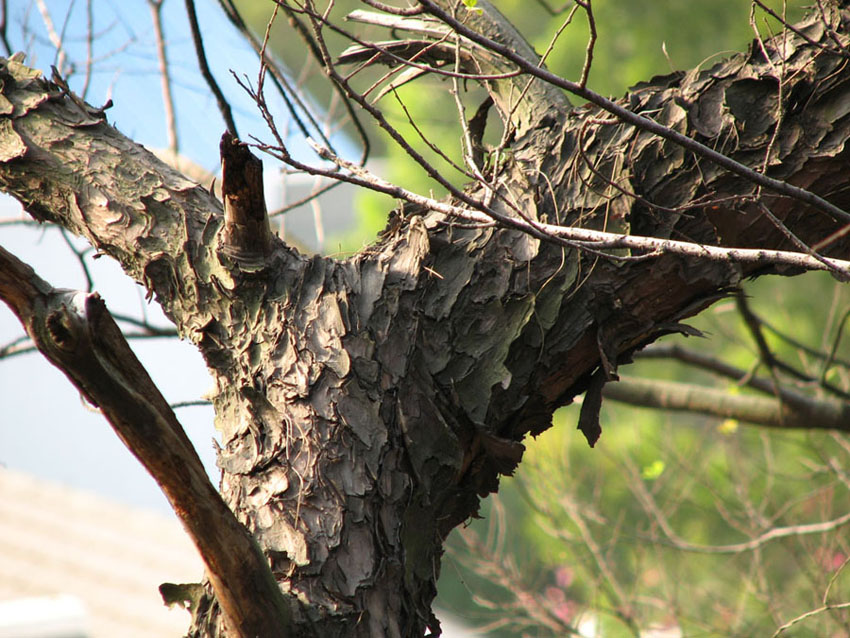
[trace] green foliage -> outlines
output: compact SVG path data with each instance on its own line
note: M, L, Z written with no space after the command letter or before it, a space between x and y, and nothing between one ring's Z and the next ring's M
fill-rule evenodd
M477 0L463 0L463 4L466 6L467 10L474 11L482 12L483 10L479 8L475 9L478 3Z
M598 619L600 636L632 636L653 626L676 625L684 636L770 636L784 623L829 603L844 603L850 595L850 576L845 568L850 549L844 526L808 534L802 525L838 519L850 510L850 482L843 470L850 462L850 436L824 431L773 431L706 418L637 409L608 401L603 405L603 436L592 450L575 431L579 410L574 405L557 413L554 427L530 443L516 478L503 481L498 498L506 511L507 529L498 532L499 518L492 515L456 535L442 584L451 594L442 604L482 623L510 613L514 622L495 635L561 636L591 615ZM840 324L850 306L850 289L817 272L793 279L763 278L746 287L754 313L769 320L777 331L791 335L815 349L829 352L839 333ZM667 337L765 376L764 367L755 368L756 349L732 301L720 303L693 321L709 339ZM461 609L449 581L460 565L480 575L489 562L523 564L516 581L494 593L493 584L472 590L485 604ZM800 621L789 636L847 636L850 617L843 609L815 614ZM640 361L622 373L732 386L677 364ZM775 356L816 377L824 362L765 330ZM760 537L775 527L792 532L751 548L733 547ZM480 539L479 547L490 548L468 558L469 535ZM835 375L845 392L850 386L847 369ZM846 342L835 352L840 359L850 356ZM509 538L499 545L489 540L501 534Z
M750 20L750 3L739 0L718 0L708 3L682 2L678 0L619 2L612 0L596 0L592 5L598 34L588 86L601 94L620 95L630 86L656 75L690 68L745 49L755 36ZM576 79L584 62L589 31L585 17L579 12L569 30L547 61L552 71ZM532 42L538 51L545 50L559 26L560 19L552 18L546 22L546 29L536 33ZM521 30L530 17L523 18L523 9L528 3L517 0L496 4L513 5ZM777 22L758 17L756 23L763 36L778 31ZM802 2L790 2L788 17L792 21L801 15ZM769 6L781 13L782 2L767 2Z

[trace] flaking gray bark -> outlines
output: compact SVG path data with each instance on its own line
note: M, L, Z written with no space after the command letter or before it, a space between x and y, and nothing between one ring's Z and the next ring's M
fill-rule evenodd
M0 187L18 197L35 218L55 222L85 237L151 291L180 332L200 348L215 380L216 424L221 433L222 494L265 551L296 619L287 636L421 637L429 624L443 540L452 528L475 513L478 501L520 462L523 437L549 428L553 411L586 389L594 372L610 380L636 349L682 327L680 323L761 270L671 255L622 262L599 258L508 230L465 227L438 213L406 207L403 221L361 253L347 260L302 256L275 238L262 263L247 269L222 249L223 214L219 202L110 127L102 116L12 61L1 69L4 102L0 100ZM792 248L753 202L756 186L667 142L623 124L606 124L597 108L550 109L515 140L501 170L502 193L535 220L732 246ZM759 169L768 151L767 173L810 189L845 209L850 207L846 144L850 131L850 72L844 58L789 34L784 62L777 43L767 45L768 61L758 48L706 69L660 77L637 87L622 101L631 108ZM796 202L761 192L761 201L799 237L812 245L842 227L840 222ZM227 635L213 604L204 607L193 630L196 636ZM828 48L832 41L814 19L804 31ZM850 254L846 238L823 251L838 258ZM783 103L776 102L780 69L783 73ZM835 16L842 39L847 14Z

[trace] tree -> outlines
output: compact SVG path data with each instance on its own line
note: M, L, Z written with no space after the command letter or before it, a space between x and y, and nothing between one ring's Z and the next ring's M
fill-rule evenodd
M357 17L415 36L383 44L347 33L335 12L322 12L310 2L274 5L314 49L337 91L376 123L451 194L441 201L418 195L342 158L329 139L309 134L320 163L307 164L290 153L264 97L269 65L247 89L266 119L274 142L255 146L296 169L333 176L402 200L374 245L345 260L303 256L270 233L256 161L230 130L221 140L223 203L109 126L104 112L78 99L58 74L49 82L13 57L4 64L0 187L17 197L35 219L60 224L111 257L154 296L183 337L198 345L214 377L217 426L221 432L222 502L204 478L173 413L134 358L98 297L54 290L4 250L0 270L0 291L39 347L102 411L163 487L206 560L211 587L197 604L192 635L418 636L439 630L431 610L444 539L452 529L477 513L480 498L497 490L499 477L513 472L523 453L522 438L548 429L553 411L584 392L579 427L592 447L600 436L599 411L603 395L634 354L667 333L695 333L683 321L734 292L746 277L821 269L847 279L848 231L845 142L850 134L843 99L847 78L846 4L826 5L773 39L757 39L749 52L701 69L651 79L617 102L603 98L585 86L594 44L577 83L550 73L507 21L487 2L420 2L404 10L366 1L381 12ZM468 186L459 190L413 148L365 96L370 83L342 74L340 64L427 71L449 77L463 114L462 83L477 81L489 95L471 119L459 121ZM802 397L776 389L780 424L847 429L847 401ZM503 122L490 149L483 138L491 103ZM327 49L329 32L353 39L359 47L342 52ZM573 107L566 91L590 103ZM577 3L592 23L591 2ZM236 8L226 1L223 8L238 23Z

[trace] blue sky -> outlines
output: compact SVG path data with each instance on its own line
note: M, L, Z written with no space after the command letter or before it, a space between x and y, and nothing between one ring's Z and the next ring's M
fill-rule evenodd
M94 491L129 504L171 511L155 484L115 436L103 418L84 406L74 387L36 352L0 361L0 464ZM110 121L125 134L150 148L165 148L168 143L150 11L145 0L118 2L93 0L94 57L99 59L86 96L90 104L101 105L110 97L115 105L107 112ZM181 152L208 170L217 171L219 138L225 127L215 104L198 72L182 1L165 0L163 20L173 76ZM255 56L221 14L215 1L198 0L197 7L211 67L233 106L241 136L265 136L265 128L252 103L232 77L229 68L256 79L257 63ZM212 385L199 354L190 344L158 339L131 343L169 401L195 400ZM87 281L58 231L0 224L0 244L33 266L53 286L84 289ZM27 51L27 62L48 74L57 57L35 0L10 0L8 37L13 49ZM138 316L142 310L166 325L157 307L144 304L144 292L107 259L88 261L98 290L112 310ZM84 0L45 0L57 31L64 27L69 57L83 60L85 53L86 13ZM211 407L190 407L177 412L210 472L215 475ZM20 325L5 305L0 303L0 345L23 333ZM0 204L0 220L19 215L17 203L4 196ZM71 76L72 89L82 91L84 75L80 70ZM266 174L274 175L275 163L265 157Z
M110 122L131 138L151 148L167 148L163 103L150 8L145 0L109 1L93 0L93 30L98 36L93 43L93 57L97 60L86 100L98 106L111 97L114 105L108 113ZM163 5L163 21L178 116L177 120L181 151L209 170L218 166L218 140L225 127L213 99L198 72L183 2L179 0L166 0ZM211 67L234 107L239 125L248 133L262 135L264 131L251 101L236 84L229 70L245 74L253 80L257 72L257 61L250 48L230 26L213 0L197 0L197 9ZM26 50L30 64L48 73L57 60L55 48L50 42L47 30L33 0L11 0L9 34L12 46ZM57 31L67 19L66 36L68 57L82 61L85 57L86 14L83 0L45 0ZM79 66L69 79L72 89L82 92L85 72Z

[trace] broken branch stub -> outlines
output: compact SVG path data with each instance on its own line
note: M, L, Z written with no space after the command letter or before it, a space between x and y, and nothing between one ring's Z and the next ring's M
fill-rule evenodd
M222 193L225 215L225 225L221 240L221 248L224 253L238 261L242 265L261 265L270 252L272 239L264 196L262 177L262 161L252 154L247 146L229 133L225 132L221 138L220 147L222 170Z

